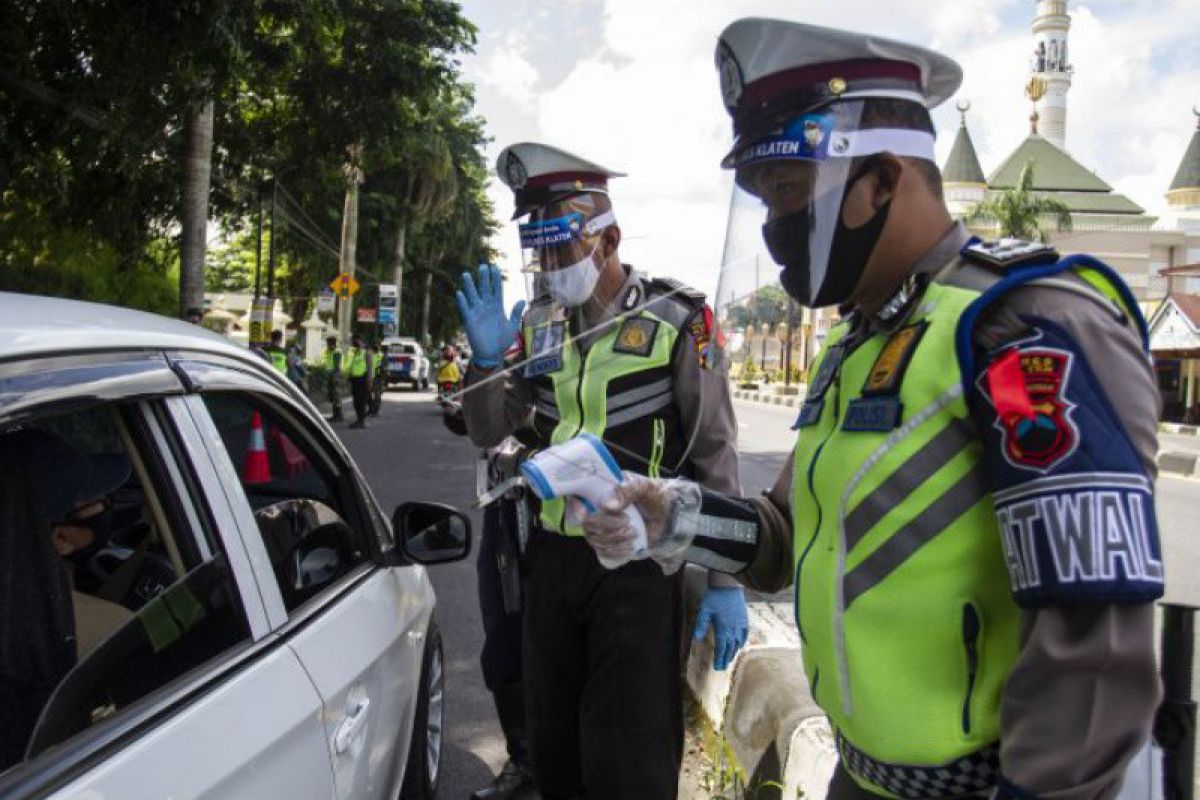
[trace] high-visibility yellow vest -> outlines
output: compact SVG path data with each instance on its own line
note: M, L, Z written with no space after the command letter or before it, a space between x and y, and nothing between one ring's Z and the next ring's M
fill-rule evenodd
M354 347L350 352L346 368L347 375L352 378L359 378L364 377L367 373L367 357L365 351Z
M691 476L691 465L686 459L690 431L684 431L675 401L672 362L681 330L703 304L702 296L675 291L673 296L649 302L624 321L613 324L591 345L585 356L564 329L559 368L527 378L534 384L535 402L534 428L545 446L559 445L586 430L606 442L621 469L653 476ZM540 524L547 530L580 536L581 527L564 525L565 502L560 498L541 503ZM544 336L532 325L523 328L527 365L537 365L537 355L533 349ZM644 284L651 299L655 299L657 282ZM701 299L690 305L689 297ZM546 323L542 328L563 323Z
M339 369L340 351L336 348L329 348L327 347L323 354L322 367L331 374L335 373Z
M283 349L275 347L268 347L266 351L273 367L281 373L286 375L287 369L287 354Z
M929 780L928 796L937 796L937 766L960 765L984 775L997 764L1002 689L1018 654L1020 612L1013 598L978 432L968 412L955 344L961 316L980 292L936 283L928 288L916 312L899 330L923 326L906 370L883 352L900 333L877 333L845 355L841 351L846 323L832 329L812 372L817 387L825 360L841 364L819 397L807 397L796 448L792 500L796 621L801 635L804 666L812 694L833 725L842 762L861 786L890 798L889 780ZM896 427L886 430L855 429L854 415L867 419L878 387L894 369L901 369L898 397L902 414ZM1118 289L1100 271L1075 272L1112 299L1124 302Z

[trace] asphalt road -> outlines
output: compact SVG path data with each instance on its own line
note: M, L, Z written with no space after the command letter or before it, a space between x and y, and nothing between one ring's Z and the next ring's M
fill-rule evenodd
M417 394L399 387L386 394L380 417L369 419L366 430L337 429L368 480L382 507L388 512L406 500L425 500L446 503L466 511L474 500L475 450L466 439L455 436L442 427L440 410L431 391ZM443 766L439 797L451 800L464 800L475 790L483 786L502 765L506 756L492 701L483 684L479 663L483 637L476 590L474 549L465 562L428 568L437 594L437 620L443 636L447 671L447 696ZM471 511L473 534L478 537L483 514ZM347 401L345 412L353 415Z
M431 392L417 394L398 389L386 395L382 413L365 431L338 429L386 510L406 500L427 500L448 503L466 511L474 498L474 447L445 430ZM483 685L478 659L482 646L482 630L476 592L474 556L465 562L433 568L429 571L438 595L438 617L445 644L448 695L441 798L460 800L488 781L506 758L490 696ZM1167 600L1200 604L1200 549L1191 538L1200 512L1200 481L1165 476L1158 481L1158 511L1167 567ZM756 494L771 485L795 443L795 433L790 430L796 410L736 400L743 491ZM477 536L482 514L471 512Z

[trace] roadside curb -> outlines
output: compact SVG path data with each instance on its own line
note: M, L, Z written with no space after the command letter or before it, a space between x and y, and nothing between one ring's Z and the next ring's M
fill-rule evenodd
M1159 474L1167 474L1179 477L1200 478L1200 455L1191 453L1167 451L1169 452L1159 452L1157 460Z
M769 392L731 388L732 398L766 404L794 408L798 407L803 401L803 389L799 395L781 395Z
M719 673L712 669L713 648L709 639L691 644L686 667L687 685L703 713L707 724L727 744L739 770L749 781L777 781L784 786L781 797L823 798L838 757L828 721L812 699L801 662L799 638L794 626L790 602L752 601L748 603L750 626L749 639L728 669ZM703 570L689 569L686 579L689 609L694 609L708 585Z
M1168 422L1160 422L1158 428L1160 433L1169 433L1179 435L1183 435L1200 436L1200 426Z

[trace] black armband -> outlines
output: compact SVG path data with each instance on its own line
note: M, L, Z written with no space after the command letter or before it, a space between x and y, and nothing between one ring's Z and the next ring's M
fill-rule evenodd
M672 523L672 534L691 538L691 543L685 554L686 561L718 571L733 574L740 572L753 560L757 548L760 522L754 506L750 501L713 492L702 488L700 510L681 510L676 513Z

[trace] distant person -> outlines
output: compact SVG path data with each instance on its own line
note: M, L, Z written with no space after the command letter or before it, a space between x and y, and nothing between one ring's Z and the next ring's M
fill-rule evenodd
M368 416L378 416L381 410L382 396L387 384L386 366L386 347L381 343L377 342L374 347L374 357L375 365L370 404Z
M287 365L287 375L302 391L305 390L305 386L308 374L308 369L304 362L300 348L297 343L293 342L287 349L286 353Z
M271 332L269 344L264 349L267 358L274 368L282 374L287 375L288 369L287 352L283 345L283 330L275 330Z
M361 429L366 427L365 418L367 413L372 381L373 354L366 348L362 335L355 335L352 340L352 347L346 362L345 371L349 381L356 420L348 427Z
M338 346L338 338L332 335L327 337L322 359L326 380L326 396L331 406L331 415L328 419L332 422L337 422L343 419L340 389L340 384L342 372L342 354Z

